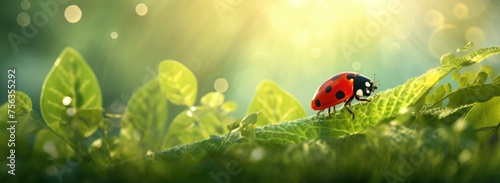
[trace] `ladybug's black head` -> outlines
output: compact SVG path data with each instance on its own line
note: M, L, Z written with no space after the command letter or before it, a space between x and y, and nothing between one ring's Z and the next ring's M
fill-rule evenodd
M357 95L359 97L365 96L366 97L371 95L377 88L372 80L363 75L360 74L354 78L354 86L353 90L356 96Z

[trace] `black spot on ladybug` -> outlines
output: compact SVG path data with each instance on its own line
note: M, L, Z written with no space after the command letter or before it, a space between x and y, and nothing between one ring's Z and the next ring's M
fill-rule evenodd
M321 105L320 100L318 99L315 100L315 105L318 107L322 106Z
M350 79L354 79L355 78L355 74L350 73L352 74L347 74L347 79L349 80Z
M335 81L340 78L341 74L338 74L334 76L330 79L333 81Z
M336 92L335 97L338 99L336 100L340 100L345 97L345 93L341 90L340 90Z
M331 92L332 88L330 85L326 87L328 88L325 89L326 94L327 93Z

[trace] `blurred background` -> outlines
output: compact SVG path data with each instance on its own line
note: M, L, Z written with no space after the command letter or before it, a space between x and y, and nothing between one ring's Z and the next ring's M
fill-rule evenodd
M380 91L391 88L440 64L439 59L442 54L452 52L472 40L477 47L500 46L500 2L492 0L425 0L421 1L393 0L202 0L195 1L173 0L92 1L73 0L18 0L2 2L0 9L0 64L2 72L1 83L6 84L7 68L16 68L17 88L31 96L35 110L39 110L39 96L44 79L63 48L69 46L79 51L95 72L103 92L104 106L109 112L120 113L133 92L150 78L156 76L159 62L168 58L184 63L197 76L199 88L198 98L210 91L224 92L227 100L236 101L239 106L234 117L243 117L259 82L264 79L272 80L299 100L310 115L315 114L310 108L310 102L316 89L329 77L341 71L357 71L373 79L374 73L381 84ZM492 57L484 62L498 71L500 67L500 57ZM1 89L0 103L6 102L6 89ZM479 65L468 69L480 69Z

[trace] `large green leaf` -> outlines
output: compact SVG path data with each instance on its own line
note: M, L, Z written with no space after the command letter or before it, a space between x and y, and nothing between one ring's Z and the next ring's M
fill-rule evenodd
M258 86L256 92L248 109L247 115L261 111L262 111L258 118L256 126L260 126L264 125L271 124L288 120L292 120L305 117L307 115L302 105L289 93L285 91L273 82L268 80L263 80Z
M194 75L187 67L176 61L170 60L160 62L159 71L159 80L161 89L163 93L171 103L178 105L185 105L189 107L193 106L196 98L197 92L197 81Z
M317 118L314 116L286 122L258 127L255 130L255 140L261 144L274 145L280 146L302 142L315 139L336 139L343 136L352 134L363 133L369 128L377 125L382 122L392 119L399 114L408 112L415 105L417 101L421 101L432 88L444 77L453 70L482 61L489 56L500 53L500 47L493 47L476 50L462 57L456 58L452 54L447 54L442 57L442 65L436 68L430 70L426 73L418 77L410 79L403 84L394 88L378 93L375 97L371 97L372 101L367 103L359 103L350 107L357 117L354 121L351 115L345 110L341 110L333 115L331 119ZM154 156L161 159L175 159L181 157L201 157L205 154L218 150L221 141L210 139L176 147L155 153ZM227 142L228 145L237 141L238 137L237 133L233 132Z
M468 104L476 102L484 102L489 100L494 97L499 96L500 96L500 82L493 82L495 83L482 84L470 86L459 89L456 91L449 94L447 98L449 98L449 103L448 101L447 107L451 108L458 107L462 105Z
M466 120L471 123L472 126L476 129L487 127L496 126L499 122L500 124L500 97L495 97L485 102L476 104L474 107L472 107L466 116Z
M93 72L86 62L78 52L70 48L66 48L56 60L51 70L45 79L42 89L40 103L42 115L48 126L59 134L72 138L70 132L77 131L78 135L87 136L91 134L97 129L100 122L99 120L85 120L85 124L86 128L79 128L81 121L76 118L81 112L90 110L93 111L102 111L102 100L101 91L97 80ZM100 112L92 112L90 115L96 115L95 119L102 115ZM89 117L87 112L85 118L93 118L95 117ZM72 121L77 120L76 125Z
M146 151L149 150L158 150L161 146L164 135L166 131L167 123L167 101L160 88L158 78L154 78L148 82L134 93L129 101L121 124L122 128L120 133L122 146L131 148L129 150L135 151L140 150L135 147L138 147Z

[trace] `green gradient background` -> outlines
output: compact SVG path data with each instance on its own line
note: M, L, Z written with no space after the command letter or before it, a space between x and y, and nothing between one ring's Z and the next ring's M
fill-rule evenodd
M199 87L198 96L214 90L214 81L218 78L225 78L230 85L225 94L227 99L239 103L235 116L240 118L244 115L258 83L264 79L272 80L299 100L310 115L316 113L309 108L311 97L319 85L330 76L341 71L357 71L372 78L374 73L381 84L380 90L391 88L438 65L440 55L450 52L472 40L477 47L500 46L500 2L493 0L394 1L378 0L351 0L347 1L307 0L238 0L94 1L70 1L59 4L54 17L49 16L48 21L26 44L19 44L17 53L8 38L9 32L23 37L22 29L18 21L18 15L23 12L29 14L33 23L33 15L44 11L39 2L52 2L48 0L31 1L29 8L23 9L20 1L3 1L0 10L0 49L1 83L6 84L7 68L17 68L17 89L25 92L32 97L34 108L39 111L39 99L42 83L57 57L65 46L73 47L82 54L96 74L102 89L105 107L110 112L120 113L121 107L133 92L155 74L160 61L167 59L178 60L191 69L197 77ZM70 5L76 5L82 10L82 18L76 23L69 23L65 17L65 9ZM500 58L494 57L484 62L498 71L500 67ZM144 3L148 8L146 16L139 16L135 10L138 3ZM390 15L385 23L377 20L376 14L385 11ZM391 3L400 3L401 11L394 14L389 12ZM6 101L6 88L1 93L0 104ZM353 54L346 54L345 47L353 45ZM360 44L360 36L371 33L364 42ZM113 31L119 35L117 39L110 38ZM479 69L481 64L468 69ZM171 114L181 109L173 108Z

